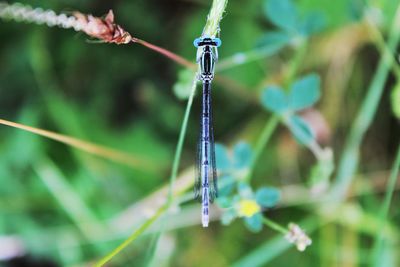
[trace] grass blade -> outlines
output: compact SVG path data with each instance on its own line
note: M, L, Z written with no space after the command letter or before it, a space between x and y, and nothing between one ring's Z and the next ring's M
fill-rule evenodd
M380 226L375 238L375 242L373 250L371 265L377 267L382 266L380 260L380 255L385 253L385 249L389 244L384 238L383 232L385 223L388 216L391 200L392 202L393 195L395 188L396 182L398 178L400 167L400 145L397 151L397 155L395 161L391 170L390 176L387 184L385 197L381 207L380 214L379 213Z
M141 168L145 167L150 168L149 163L126 153L92 143L68 136L53 132L17 123L1 119L0 118L0 124L23 130L29 132L51 139L70 146L91 154L126 165L136 168L140 167Z

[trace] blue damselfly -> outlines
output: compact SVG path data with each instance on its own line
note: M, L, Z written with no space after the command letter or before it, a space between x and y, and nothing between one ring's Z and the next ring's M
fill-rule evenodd
M203 38L199 38L194 41L194 45L198 48L196 59L200 67L200 71L198 78L203 83L202 100L202 109L200 119L200 130L197 153L196 172L196 178L194 188L195 198L201 201L202 205L202 223L203 227L208 227L209 221L209 207L210 205L218 195L217 178L214 138L213 129L211 91L211 83L214 77L214 72L215 64L218 59L218 53L217 49L221 44L220 38L213 38L205 37Z

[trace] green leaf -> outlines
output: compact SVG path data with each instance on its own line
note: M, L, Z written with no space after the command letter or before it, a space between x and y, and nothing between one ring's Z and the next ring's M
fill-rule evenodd
M289 96L290 108L294 111L298 111L309 107L316 103L320 96L320 79L318 75L314 74L310 74L296 81L292 84L291 89Z
M276 86L269 86L263 91L261 99L263 106L268 110L279 114L283 113L289 109L287 97L285 93L280 87Z
M393 90L391 94L391 99L392 109L395 116L399 119L400 119L400 82Z
M278 189L270 187L263 187L259 189L258 189L255 196L257 203L264 207L272 207L276 205L280 198L280 192Z
M312 12L306 16L304 20L300 23L299 30L302 35L306 36L306 37L319 32L325 27L326 23L325 17L323 13L319 12Z
M247 168L250 166L253 156L253 152L249 144L248 144L244 142L240 142L235 145L233 149L234 161L234 168L237 169L242 169Z
M188 99L191 93L193 82L195 78L196 73L191 70L187 69L184 69L179 72L177 81L174 85L173 87L173 91L177 98L183 100Z
M300 117L296 115L293 115L289 117L288 122L288 126L296 140L300 143L304 145L307 145L311 143L314 139L314 135L311 129L307 123Z
M279 51L281 48L288 44L291 38L288 34L288 33L281 31L277 32L269 32L265 34L258 40L257 44L257 48L262 50L266 55L272 55Z
M237 216L235 209L229 209L225 211L224 211L221 218L221 223L224 225L229 225Z
M254 215L253 216L248 218L244 218L245 224L248 229L253 232L260 232L262 229L262 217L261 213L258 213Z
M298 14L297 10L295 6L291 0L267 0L264 6L264 10L266 15L270 20L273 23L277 26L288 31L292 31L296 29L298 22Z
M363 0L352 0L354 1L350 1L348 5L349 12L349 16L351 20L355 22L359 22L364 18L365 14L365 4Z
M218 169L222 172L226 172L230 170L231 168L231 162L228 155L228 151L224 145L216 143L215 146L216 164Z

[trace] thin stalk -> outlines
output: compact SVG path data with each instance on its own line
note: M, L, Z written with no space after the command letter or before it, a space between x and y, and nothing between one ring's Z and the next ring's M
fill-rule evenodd
M138 38L132 38L132 42L140 44L158 53L163 55L168 58L185 67L194 70L196 69L196 64L195 64L180 56L166 49L150 43L146 41L142 40Z
M170 180L168 196L168 202L167 200L168 205L171 205L174 197L173 192L174 185L178 174L179 165L181 157L182 151L183 146L186 134L187 126L193 101L196 89L196 86L197 82L195 77L192 84L192 88L190 96L188 100L184 116L180 132L175 154L170 177Z
M65 135L33 127L28 126L21 124L1 119L0 118L0 124L23 130L29 132L51 139L86 152L103 158L127 165L136 168L145 166L149 168L151 167L149 162L144 161L126 153L118 151L114 149L92 143Z
M263 218L263 223L267 226L274 230L283 234L284 235L285 235L290 231L284 227L280 225L268 218L264 217Z
M222 19L223 14L225 11L226 6L228 2L228 0L213 0L213 2L209 13L207 19L206 24L203 31L203 36L215 36L219 34L220 28L220 23Z
M149 227L167 210L168 206L164 205L149 219L143 224L127 238L127 239L111 252L104 257L93 266L98 267L104 266L107 262L108 262L115 256L125 248L132 242L135 240Z
M396 50L392 50L388 47L382 34L373 21L367 17L366 19L366 23L368 27L369 30L373 36L374 41L376 46L377 46L380 51L381 54L387 53L392 55L394 59L393 62L392 66L392 70L397 79L400 80L400 65L397 63L395 58Z
M293 59L290 63L287 73L286 78L285 76L284 88L289 88L290 85L293 81L302 63L307 51L308 46L307 45L307 39L302 39L298 49L297 49Z
M397 151L397 155L392 168L390 174L386 188L386 191L379 215L379 222L380 226L378 227L379 231L377 233L375 238L375 242L372 255L373 259L371 262L371 266L380 267L379 257L382 251L385 241L383 235L385 227L386 220L388 216L390 205L396 185L397 179L399 174L400 164L400 144Z
M359 161L359 152L362 141L365 134L372 122L376 113L378 105L383 93L384 87L394 60L393 55L389 52L395 50L400 40L400 31L398 30L400 27L400 5L398 5L392 26L389 33L389 37L387 45L388 49L383 51L377 70L368 89L367 94L365 98L350 131L349 137L347 138L340 162L339 163L336 178L336 183L331 194L335 201L344 198L353 179L354 173L356 172Z

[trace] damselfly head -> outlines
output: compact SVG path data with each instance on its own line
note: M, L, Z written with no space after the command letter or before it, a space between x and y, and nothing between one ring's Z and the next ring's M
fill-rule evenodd
M203 37L199 37L201 38L196 38L194 41L194 45L196 48L199 47L208 45L209 46L219 47L221 44L222 43L220 39L219 38Z

